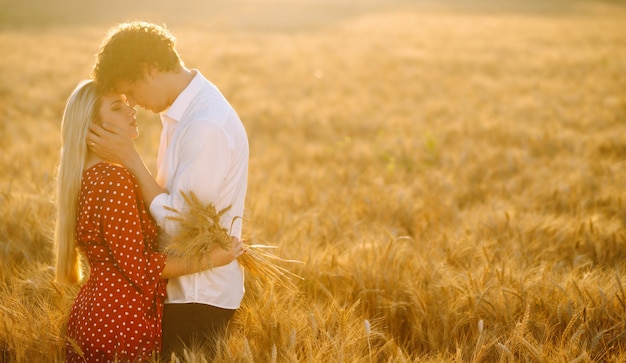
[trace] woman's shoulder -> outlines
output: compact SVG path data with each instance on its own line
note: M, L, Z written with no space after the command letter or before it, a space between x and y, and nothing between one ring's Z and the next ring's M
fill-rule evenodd
M122 166L121 165L104 162L100 162L92 166L85 170L85 177L99 184L105 184L121 186L122 185L135 185L134 177L129 170Z

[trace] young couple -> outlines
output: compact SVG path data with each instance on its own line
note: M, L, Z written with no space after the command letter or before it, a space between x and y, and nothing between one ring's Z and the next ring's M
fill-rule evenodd
M182 343L188 345L197 339L206 344L214 344L224 333L229 320L240 305L244 292L243 271L236 259L245 251L241 242L241 219L232 220L243 213L247 183L248 143L245 129L237 114L218 89L197 70L185 68L174 47L174 37L163 27L148 23L135 22L118 25L110 32L101 47L93 73L93 80L80 82L68 100L62 120L62 146L57 185L57 219L55 237L57 252L57 280L66 283L79 283L78 252L85 256L89 265L89 277L82 287L72 307L67 328L66 362L141 361L159 356L166 357ZM222 218L222 224L231 230L232 244L230 250L214 249L198 263L159 252L156 234L174 235L177 227L168 217L168 206L183 211L184 203L181 192L193 191L205 203L212 202L218 210L233 206ZM156 179L152 177L134 146L133 140L138 134L135 105L160 114L163 125L158 154Z

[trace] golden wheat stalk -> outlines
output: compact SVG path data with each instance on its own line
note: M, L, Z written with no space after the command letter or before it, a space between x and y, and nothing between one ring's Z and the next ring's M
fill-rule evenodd
M228 207L218 212L213 204L204 205L193 192L186 193L182 192L181 193L187 207L183 211L179 211L174 208L166 206L165 208L173 212L175 216L168 216L167 218L178 223L178 230L164 249L168 255L177 256L182 256L193 259L197 262L205 257L213 248L218 247L225 249L229 249L231 244L231 238L226 229L221 226L220 219L231 207Z
M84 360L84 357L85 355L81 348L76 341L72 338L68 336L66 338L67 342L71 345L72 349Z
M272 249L277 247L257 244L249 245L245 244L246 251L238 260L242 266L256 278L265 283L279 285L294 290L298 289L291 279L293 277L304 281L302 277L278 265L276 261L292 263L304 263L300 261L284 259L265 251L267 249Z
M181 192L186 205L182 211L166 206L168 210L174 212L175 216L169 216L168 219L175 221L180 225L178 231L164 250L167 254L200 259L205 257L212 249L217 247L229 249L231 244L231 237L229 231L220 224L221 217L232 207L230 206L218 211L212 203L205 204L200 201L192 190L187 193ZM249 245L244 243L245 253L237 259L247 272L264 283L275 284L292 289L296 287L291 278L303 279L303 278L278 265L276 262L303 263L299 261L283 259L267 251L277 247L257 244Z

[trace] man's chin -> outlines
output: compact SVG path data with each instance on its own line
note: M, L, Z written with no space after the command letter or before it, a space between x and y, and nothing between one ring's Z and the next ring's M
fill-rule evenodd
M148 111L150 111L154 113L160 113L166 110L166 108L160 107L150 107L148 108L144 108Z

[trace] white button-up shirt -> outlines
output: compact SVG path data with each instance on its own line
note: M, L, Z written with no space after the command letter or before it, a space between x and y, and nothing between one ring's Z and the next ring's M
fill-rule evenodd
M188 86L182 91L168 110L161 114L163 126L157 161L157 182L169 192L157 196L150 205L150 212L164 233L173 236L176 232L176 223L165 218L172 213L165 206L181 210L185 202L179 192L193 191L203 203L212 202L218 210L233 206L222 218L222 225L231 231L231 235L241 238L242 225L241 220L243 216L247 182L249 147L245 129L237 114L217 88L195 69L196 74ZM236 260L227 265L198 273L169 279L167 289L168 297L165 303L202 303L228 309L239 308L244 292L243 270Z

